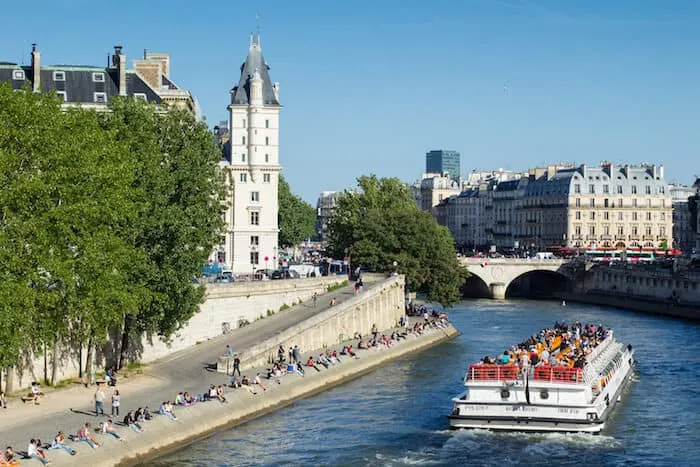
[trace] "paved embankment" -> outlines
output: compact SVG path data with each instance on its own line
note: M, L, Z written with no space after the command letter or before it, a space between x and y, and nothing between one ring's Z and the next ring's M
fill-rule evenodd
M388 348L377 350L357 350L358 360L341 355L341 363L318 372L312 368L305 367L305 377L294 374L284 375L278 384L272 380L263 379L268 391L257 388L258 394L254 395L243 389L226 389L227 403L215 401L198 403L186 408L175 408L178 421L169 421L167 417L156 415L153 420L145 423L145 432L138 434L125 427L117 427L118 432L128 440L122 444L110 437L100 436L103 446L98 449L91 449L84 443L71 443L80 452L73 458L62 451L49 451L50 458L55 466L83 465L100 466L131 465L169 450L179 448L192 441L217 431L249 420L291 403L298 399L326 390L374 369L391 360L431 346L454 337L459 333L451 326L444 328L429 329L421 336L412 335ZM173 399L178 390L175 386L155 390L164 398ZM95 417L85 415L84 420L97 424ZM320 350L305 353L318 356ZM257 370L248 370L248 375L254 375Z

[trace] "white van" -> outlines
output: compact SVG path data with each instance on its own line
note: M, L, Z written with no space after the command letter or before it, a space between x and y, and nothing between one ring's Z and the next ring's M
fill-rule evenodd
M295 265L291 265L287 268L290 270L295 271L299 274L300 278L315 277L320 277L321 275L320 268L312 264L299 264Z
M553 253L551 252L537 252L535 255L535 259L541 259L539 260L548 259L555 259L555 257Z

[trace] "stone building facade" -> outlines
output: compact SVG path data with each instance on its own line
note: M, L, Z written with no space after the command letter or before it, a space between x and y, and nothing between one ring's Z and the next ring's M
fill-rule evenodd
M673 236L673 246L680 249L685 253L690 254L695 247L696 235L691 221L690 198L696 196L696 188L678 184L670 184L667 189L672 198Z
M490 201L481 203L466 201L475 196L472 188L444 202L439 209L438 219L452 231L458 244L479 244L482 240L500 249L544 249L550 247L630 249L637 248L672 248L672 199L664 179L663 166L648 165L634 166L616 166L611 163L604 163L597 167L577 166L552 166L530 169L527 175L519 179L500 182L486 192L479 191L477 196ZM468 213L473 211L458 209L458 205L481 206L478 216L484 227L484 232L465 231L465 226L472 225L477 215Z
M182 108L196 114L196 101L190 92L179 87L170 77L170 54L145 52L143 58L133 62L135 68L127 69L127 58L121 46L115 46L107 67L74 65L42 65L40 52L35 44L32 45L31 65L25 66L7 62L0 62L0 82L8 82L14 90L28 89L34 92L55 92L66 108L77 106L105 110L110 99L115 96L127 96L154 104L163 110L174 107Z
M228 128L229 141L224 145L224 156L222 164L226 171L227 207L225 216L226 228L224 242L214 253L216 260L230 265L234 274L252 274L256 269L278 264L278 182L281 169L279 162L279 115L281 108L279 101L279 84L270 82L269 68L262 55L260 37L257 33L251 36L247 57L241 68L241 73L238 83L231 91Z

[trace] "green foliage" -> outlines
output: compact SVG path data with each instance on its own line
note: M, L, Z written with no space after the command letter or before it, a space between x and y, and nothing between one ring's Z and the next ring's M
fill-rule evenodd
M218 240L223 223L222 186L218 165L219 153L207 128L183 111L158 113L152 105L119 98L110 103L112 113L99 113L83 109L62 110L58 99L52 95L14 91L6 83L0 86L0 262L0 368L15 365L24 351L46 349L56 355L59 343L104 343L109 330L130 322L135 330L153 332L167 338L195 313L204 293L190 282Z
M327 292L331 292L336 290L341 289L347 286L349 282L347 281L349 280L343 280L342 282L334 284L331 284L327 286L326 287Z
M296 245L309 238L315 235L315 229L316 211L311 205L292 193L289 186L284 177L280 175L279 180L278 192L279 210L278 216L279 226L279 243L282 248Z
M281 312L290 308L290 306L285 303L284 303L280 306L279 311Z
M408 290L425 293L429 299L448 306L460 300L460 288L467 276L466 270L458 263L452 237L446 228L438 225L431 215L418 209L407 187L395 178L379 179L373 175L360 177L358 183L360 190L346 193L339 199L329 225L329 249L335 257L350 256L351 268L360 265L376 272L398 272L406 275Z
M668 250L669 247L667 239L663 239L660 241L659 248L662 250Z

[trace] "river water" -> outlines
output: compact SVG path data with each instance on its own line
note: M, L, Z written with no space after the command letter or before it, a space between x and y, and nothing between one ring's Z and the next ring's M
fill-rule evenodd
M448 312L452 322L463 333L457 339L394 362L360 378L271 414L203 440L148 464L155 466L299 465L304 466L386 466L419 465L454 466L550 465L681 466L700 465L700 324L589 305L569 304L565 307L553 302L501 301L463 301ZM556 320L577 320L613 327L619 339L635 346L638 364L633 378L602 435L570 434L497 434L484 431L449 431L446 416L451 410L450 398L462 391L461 381L466 367L484 355L495 355Z

